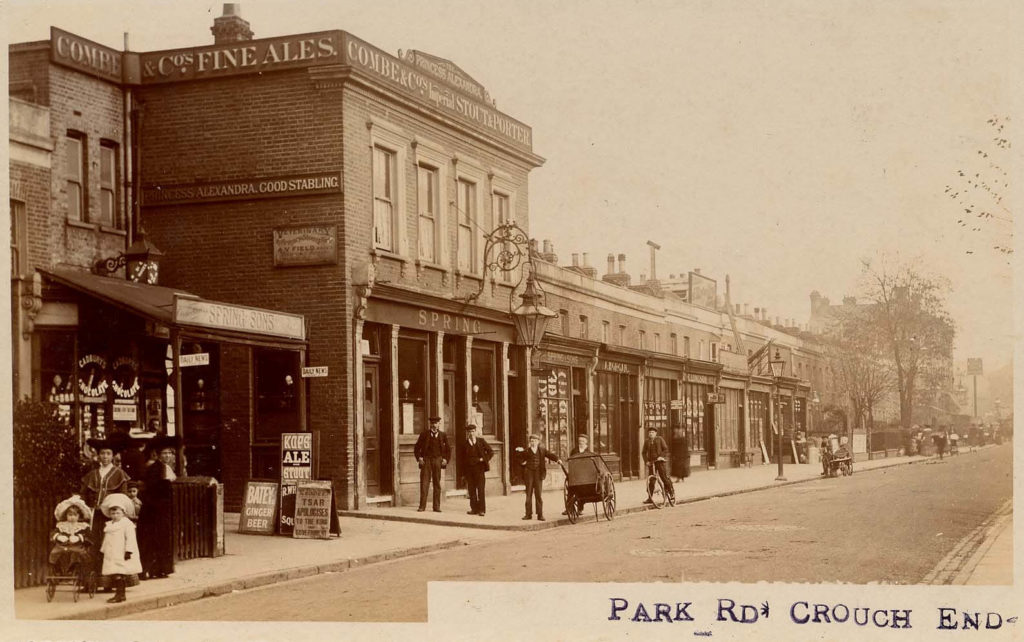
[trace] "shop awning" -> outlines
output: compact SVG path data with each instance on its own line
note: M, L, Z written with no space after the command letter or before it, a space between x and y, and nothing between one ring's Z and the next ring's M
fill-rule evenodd
M39 272L54 282L168 327L192 327L215 331L272 337L305 342L305 319L300 315L207 300L183 290L168 287L135 283L122 278L101 276L74 269L39 270Z

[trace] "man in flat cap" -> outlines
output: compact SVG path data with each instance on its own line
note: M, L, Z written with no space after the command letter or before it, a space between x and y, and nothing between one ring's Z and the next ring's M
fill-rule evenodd
M523 520L531 520L533 513L533 504L535 504L538 521L545 521L543 514L543 501L542 497L543 481L546 476L546 460L560 462L559 457L551 453L547 449L540 445L541 439L538 434L531 434L528 441L529 445L525 450L521 447L516 449L522 467L526 488L525 513Z
M440 504L441 496L441 471L446 467L450 457L450 446L446 434L440 430L441 417L431 415L429 419L430 428L420 434L414 447L414 454L420 468L420 498L418 512L425 511L429 485L433 487L432 503L434 512L441 512Z

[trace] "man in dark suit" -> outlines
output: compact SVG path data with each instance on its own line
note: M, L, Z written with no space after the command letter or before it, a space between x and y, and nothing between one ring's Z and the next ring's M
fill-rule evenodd
M543 501L542 497L543 481L546 476L546 460L560 462L559 458L540 445L540 436L532 433L529 438L529 447L524 449L520 447L516 449L523 471L526 487L525 516L521 519L526 520L532 519L533 510L531 506L536 505L537 520L545 521L543 514Z
M441 417L436 416L429 417L430 429L420 434L414 447L414 455L420 467L420 498L418 512L423 512L426 508L426 502L429 486L433 487L432 503L434 512L440 512L441 488L440 484L441 472L446 467L450 457L450 446L446 435L440 428Z
M486 511L485 490L485 474L489 469L489 461L493 455L493 451L483 438L477 436L477 428L474 424L466 425L466 439L463 445L463 460L465 464L465 476L470 504L469 514L484 516Z
M670 477L667 471L667 461L669 450L665 440L659 436L656 428L651 427L648 431L648 437L644 443L642 451L644 462L649 466L653 464L654 468L664 485L666 494L670 497L674 497L674 488ZM652 499L644 499L644 503L652 503Z

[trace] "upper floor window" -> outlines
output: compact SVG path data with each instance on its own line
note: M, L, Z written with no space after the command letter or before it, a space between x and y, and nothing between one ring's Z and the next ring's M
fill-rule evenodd
M589 322L588 317L584 315L579 315L580 325L580 338L587 339L589 334Z
M87 222L86 195L86 169L85 156L86 148L84 134L69 131L65 140L65 168L68 214L70 220Z
M710 361L718 361L718 343L714 342L710 342Z
M374 244L376 248L392 252L397 251L397 229L398 223L396 215L397 193L396 185L397 163L397 153L379 146L373 146L373 190L374 212Z
M654 342L653 349L656 353L661 351L661 338L660 333L654 333Z
M626 326L621 324L618 327L618 344L624 346L625 344L625 336Z
M561 332L563 336L569 336L570 332L570 323L569 314L568 310L563 309L559 311L561 322Z
M677 334L671 332L670 337L670 350L672 355L678 355L679 346L678 345L678 339Z
M438 196L439 192L439 173L437 168L422 165L418 165L417 170L418 176L417 180L418 196L419 222L418 232L419 240L419 259L435 264L440 262L441 227L439 217L440 204Z
M124 227L120 214L118 194L117 157L117 147L115 143L103 141L100 148L100 224L120 229Z
M476 249L474 227L477 215L476 206L476 194L477 184L466 179L460 178L457 183L458 235L458 268L463 272L471 273L475 272L476 260Z
M638 347L641 349L647 349L646 342L646 332L642 330L638 330Z
M22 201L10 199L11 229L10 244L11 256L11 275L13 279L23 276L27 273L27 258L25 245L27 244L26 233L26 204Z
M608 344L610 343L610 322L606 321L602 321L602 330L601 339L603 343Z
M689 357L691 356L691 352L690 337L684 335L683 342L683 348L684 356Z

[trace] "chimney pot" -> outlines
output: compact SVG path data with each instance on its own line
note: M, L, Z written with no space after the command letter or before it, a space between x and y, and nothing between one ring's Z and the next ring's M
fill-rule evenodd
M618 256L619 269L618 270L619 273L625 273L625 267L626 255L623 253L619 253Z
M572 266L574 267L578 267L579 265L579 257L578 253L572 253L571 258L572 256Z
M748 316L749 314L749 304L744 302L743 307L743 316Z
M589 267L589 261L588 252L583 252L582 255L583 266L585 267Z
M216 44L244 41L249 41L253 39L254 33L250 27L250 23L241 17L240 5L236 3L223 3L223 15L214 19L214 23L211 29Z
M610 253L607 256L607 274L614 274L616 270L615 269L615 255Z

